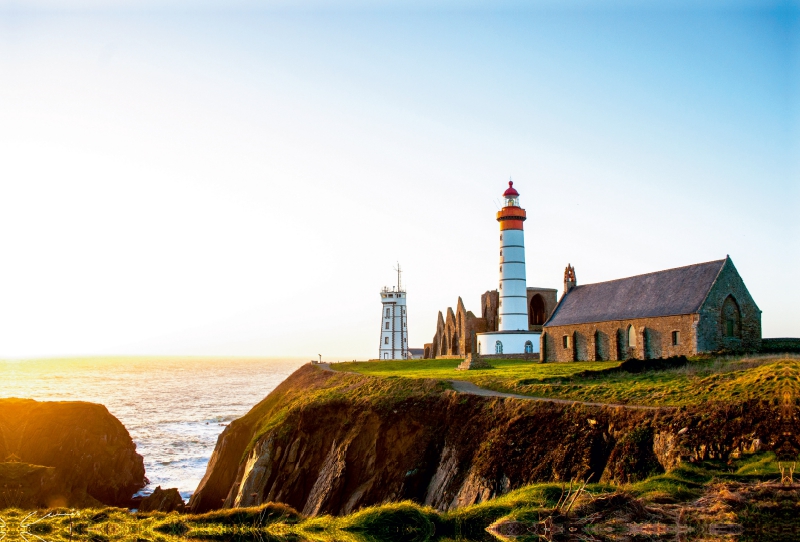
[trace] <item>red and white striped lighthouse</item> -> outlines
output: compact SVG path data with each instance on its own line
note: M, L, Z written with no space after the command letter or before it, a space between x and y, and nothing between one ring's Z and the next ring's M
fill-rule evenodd
M526 212L519 204L519 193L513 186L513 182L509 180L509 186L503 194L505 206L496 214L500 227L498 331L477 334L478 353L482 355L533 354L539 351L539 333L529 331L526 278L525 249L523 224L526 219Z
M526 219L526 211L519 206L519 194L513 186L513 182L509 180L509 187L504 193L505 205L497 214L497 220L500 224L499 275L499 298L500 302L498 310L499 317L498 326L499 331L528 331L525 253L523 223Z

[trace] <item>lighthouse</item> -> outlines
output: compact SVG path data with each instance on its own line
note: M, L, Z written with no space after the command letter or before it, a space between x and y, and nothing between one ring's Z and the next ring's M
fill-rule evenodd
M400 264L395 268L397 275L397 284L394 288L384 287L381 291L382 314L379 353L378 359L408 359L407 321L406 310L406 291L402 289Z
M498 331L477 334L478 351L480 355L530 354L539 353L539 333L529 331L527 297L525 252L523 223L526 219L526 213L519 203L519 193L513 186L513 182L509 180L509 185L503 194L504 207L495 215L500 227L499 242L499 284Z

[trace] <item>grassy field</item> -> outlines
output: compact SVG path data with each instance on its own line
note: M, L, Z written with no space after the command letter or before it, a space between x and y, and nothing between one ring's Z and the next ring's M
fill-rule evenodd
M800 356L758 356L691 360L683 367L634 373L609 371L620 366L620 362L536 363L510 360L490 360L491 368L456 372L460 360L428 360L340 363L331 365L335 370L389 378L455 380L467 380L487 389L524 395L585 401L660 406L676 406L695 404L699 401L764 399L771 400L784 397L787 392L795 398L800 397Z
M674 521L680 509L683 522L702 530L702 522L732 522L746 525L755 518L762 523L776 520L776 500L785 493L794 500L796 491L776 486L779 475L774 455L763 452L732 461L681 465L673 471L631 485L617 486L607 484L545 483L526 486L485 502L443 513L411 502L392 503L366 508L342 517L323 516L306 518L284 505L270 503L260 507L217 511L199 515L172 513L130 513L123 509L30 511L0 510L0 535L4 540L24 542L34 539L51 541L84 540L91 542L118 540L134 542L176 542L180 540L305 540L315 542L347 541L352 542L451 540L488 540L486 528L507 521L523 522L534 528L547 518L586 526L588 518L595 529L625 529L622 518L630 525L647 521Z

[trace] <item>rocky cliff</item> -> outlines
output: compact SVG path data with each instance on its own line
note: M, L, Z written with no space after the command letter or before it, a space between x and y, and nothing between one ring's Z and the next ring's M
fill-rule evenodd
M0 399L0 507L93 506L100 504L119 506L127 506L132 495L146 484L142 457L136 453L135 446L124 426L102 405L82 402L40 402L23 399Z
M347 513L364 506L406 498L444 510L487 500L531 482L582 479L630 482L669 468L681 461L723 457L776 443L789 423L797 425L797 418L783 420L779 406L756 402L699 406L695 409L644 410L557 404L546 402L462 395L450 390L443 382L403 379L386 379L325 371L308 364L296 372L247 415L233 422L220 436L205 476L188 504L194 513L219 508L252 506L271 501L285 503L309 515Z

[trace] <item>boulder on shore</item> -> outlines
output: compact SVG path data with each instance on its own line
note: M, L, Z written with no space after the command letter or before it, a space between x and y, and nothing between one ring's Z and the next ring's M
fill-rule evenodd
M84 402L40 402L28 399L0 399L0 508L14 507L31 508L65 506L72 507L87 507L103 505L127 507L133 494L145 486L146 482L143 460L125 427L103 405Z
M184 512L185 504L177 488L170 488L163 491L159 485L152 494L142 499L138 509L141 512L152 512L156 511L163 512L174 512L172 511Z

